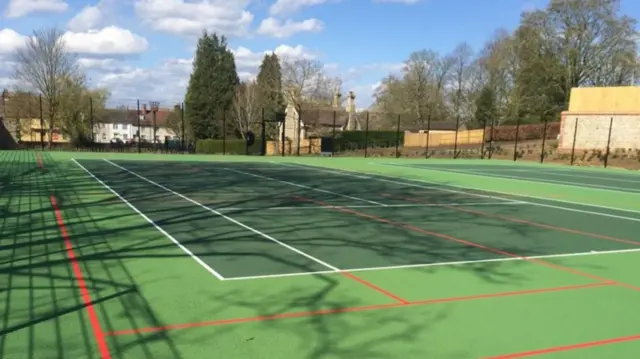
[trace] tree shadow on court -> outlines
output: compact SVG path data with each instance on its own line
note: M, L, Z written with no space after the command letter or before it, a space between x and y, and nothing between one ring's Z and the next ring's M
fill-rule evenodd
M69 352L96 351L87 316L48 196L55 195L104 331L163 326L180 311L184 311L184 322L278 315L282 313L332 311L365 305L360 291L352 292L339 275L318 275L304 281L271 278L287 285L233 285L211 279L210 285L194 280L193 286L204 286L185 293L177 292L168 283L188 282L194 271L183 268L187 262L196 267L188 255L71 162L57 162L45 155L46 172L34 170L35 161L23 152L11 152L3 157L2 214L0 233L0 275L5 285L0 294L7 294L0 304L4 310L0 357L23 344L32 353L39 339L35 327L52 324L59 345L53 357L69 357ZM224 167L298 184L303 187L227 171L218 165L122 162L117 163L196 201L257 228L295 248L344 263L357 263L359 255L363 266L372 266L373 261L394 265L485 260L487 254L477 249L393 225L379 219L429 228L433 231L449 232L452 226L474 226L475 231L504 232L519 238L539 238L541 229L518 223L487 220L481 216L445 208L433 208L411 211L402 209L354 208L357 213L371 216L358 219L358 214L330 209L310 210L305 208L318 205L300 202L300 196L335 206L355 203L343 195L382 201L381 192L437 203L456 203L461 201L459 193L421 193L414 188L376 181L340 178L307 171L279 171L266 164L248 170L246 164L224 164ZM223 262L246 268L260 261L298 272L318 271L317 265L295 254L264 250L266 240L233 223L103 161L81 161L84 166L181 243L209 263ZM421 309L418 321L413 310L406 316L396 310L357 314L311 315L305 318L262 321L259 327L297 338L294 344L305 348L306 358L349 357L389 358L388 346L400 343L413 344L448 318L455 308L444 305ZM182 358L185 343L215 349L217 341L244 340L240 345L264 342L263 333L232 323L201 330L157 331L110 338L113 358ZM525 275L494 261L454 267L491 283L518 283L528 281ZM496 243L499 249L523 255L542 255L552 250L539 243L527 247L506 241ZM493 213L514 215L518 210L516 205ZM435 273L438 267L426 267L413 270ZM79 329L85 334L68 343ZM277 210L272 207L295 207L291 210ZM185 298L196 293L203 297Z

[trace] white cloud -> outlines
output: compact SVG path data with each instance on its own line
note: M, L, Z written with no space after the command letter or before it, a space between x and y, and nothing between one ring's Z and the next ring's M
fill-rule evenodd
M9 0L9 2L5 12L6 17L11 18L18 18L36 12L65 12L68 8L68 4L61 0Z
M62 36L70 51L86 54L108 55L136 54L146 51L148 47L148 43L146 39L127 30L113 26L109 26L99 30L92 30L85 32L67 32Z
M110 71L96 77L96 85L107 88L112 92L113 103L126 104L133 104L138 97L146 101L153 100L169 105L183 100L186 89L192 69L192 59L171 59L166 61L159 66L151 68L132 68L126 69L118 68L119 62L101 61L87 59L80 62L88 66L98 68L113 67ZM274 50L255 52L245 47L239 47L233 50L236 62L239 77L243 80L254 79L257 74L258 68L265 54L274 52L280 56L294 58L313 58L314 56L303 47L299 46L280 45Z
M199 35L204 29L228 36L244 36L248 34L248 30L254 18L253 14L245 9L251 0L203 0L196 2L188 2L184 0L136 0L134 6L138 17L147 25L156 30L179 35Z
M253 52L249 49L245 47L239 47L232 51L234 55L238 72L247 72L256 73L265 55L265 54L276 53L280 58L297 59L312 59L316 56L300 45L296 46L283 45L279 45L276 49L271 51Z
M272 17L262 20L257 31L258 34L277 38L284 38L289 37L298 32L321 32L324 28L324 24L319 20L314 18L296 22L288 19L284 22Z
M302 8L315 6L330 2L336 2L341 0L278 0L270 7L269 12L270 15L284 15L294 13L302 9Z
M72 31L86 31L94 29L100 24L102 17L101 9L97 6L87 6L84 8L69 21L67 28Z
M0 56L9 54L13 53L16 49L24 44L26 37L11 29L0 29Z

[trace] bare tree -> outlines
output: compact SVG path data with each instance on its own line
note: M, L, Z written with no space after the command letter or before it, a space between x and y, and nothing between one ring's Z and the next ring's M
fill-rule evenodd
M469 89L471 85L470 76L471 68L473 60L473 51L469 44L465 42L457 46L452 52L451 57L453 60L453 95L452 93L453 112L458 116L464 118L466 117L463 111L464 103L469 99Z
M245 138L245 134L249 131L255 131L256 127L259 123L261 119L262 106L260 106L259 98L260 94L258 86L254 80L250 82L245 82L237 85L234 97L232 109L233 111L232 121L235 130L241 134L242 138Z
M324 72L324 65L318 61L306 59L293 59L281 58L282 70L282 83L284 92L284 96L288 111L292 110L296 112L293 118L297 117L294 123L295 141L297 145L297 152L299 153L302 134L302 125L304 121L304 112L310 110L322 107L327 106L331 103L335 89L340 87L341 81L337 78L328 77ZM293 115L291 113L287 113L288 117Z
M63 33L57 28L35 30L32 36L27 38L24 45L16 50L15 56L16 60L16 65L13 77L20 82L25 84L31 89L40 93L47 106L46 112L48 119L49 147L51 147L54 129L58 124L62 93L69 84L79 84L84 87L85 79L78 65L77 56L69 52L62 37Z

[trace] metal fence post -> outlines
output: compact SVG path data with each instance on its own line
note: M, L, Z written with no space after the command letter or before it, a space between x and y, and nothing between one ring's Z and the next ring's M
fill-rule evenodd
M367 158L368 154L368 142L369 124L369 112L367 112L365 124L365 138L364 136L365 146L364 157Z
M456 128L454 140L454 148L453 159L455 159L457 158L458 148L457 150L458 145L458 141L459 129L460 115L456 116Z
M297 136L297 141L296 156L300 156L301 143L302 127L303 122L302 121L302 112L301 107L298 111L298 117Z
M286 116L284 116L281 124L282 128L281 134L281 144L282 142L281 151L281 156L285 158L286 134L285 130L286 124Z
M579 118L576 117L575 123L573 140L571 153L571 157L570 164L573 165L574 163L574 158L577 135L578 123Z
M39 100L40 120L40 138L41 150L44 151L44 132L45 134L43 115L43 110L42 95L39 95Z
M226 110L223 110L222 117L222 155L225 155L226 153Z
M141 134L141 122L140 117L141 119L140 106L140 101L138 98L137 103L137 135L138 133L137 149L138 153L141 153L141 141L142 143Z
M520 121L520 117L518 116L516 116L516 130L515 135L514 148L513 161L517 161L518 153L518 147L519 133Z
M93 148L93 144L95 141L94 130L93 104L92 98L90 95L89 100L89 105L90 115L89 113L90 129L91 133L90 134L90 138L92 146L92 150Z
M607 168L608 164L608 160L610 152L611 138L612 133L613 117L611 117L610 120L608 135L607 145L604 160L604 168Z
M262 107L261 112L261 154L262 156L266 156L267 150L267 145L266 124L265 111L264 107Z
M335 154L336 134L336 121L337 113L334 109L333 114L333 125L331 145L331 156L333 157Z
M493 150L493 145L495 134L495 117L493 117L491 123L490 135L489 144L489 150L488 159L490 159L492 158Z
M183 101L181 104L181 109L180 113L181 117L181 149L184 154L185 148L186 139L185 126L185 117L184 119L185 105Z
M427 129L426 133L427 133L425 149L425 157L426 159L430 158L429 153L429 148L430 132L431 120L431 116L428 116L427 123Z
M543 163L546 155L545 151L546 139L548 125L548 121L546 117L544 120L544 124L542 138L542 145L540 157L540 163Z
M395 153L395 157L398 158L400 157L399 149L400 139L400 127L401 115L399 114L397 118L396 138Z
M484 152L486 137L486 120L484 120L483 123L483 130L481 146L481 151L480 158L483 159L484 159Z

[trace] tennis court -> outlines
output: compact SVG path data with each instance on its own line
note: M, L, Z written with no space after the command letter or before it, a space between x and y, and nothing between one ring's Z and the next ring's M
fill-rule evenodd
M538 356L542 358L636 357L640 350L638 259L640 255L640 210L639 177L629 173L588 171L561 179L562 167L493 166L484 162L372 161L361 159L295 159L93 154L80 155L3 151L2 223L0 245L1 306L4 310L0 355L4 358L202 358L214 356L230 358L514 358ZM564 183L536 183L534 175ZM585 188L590 176L598 187Z

